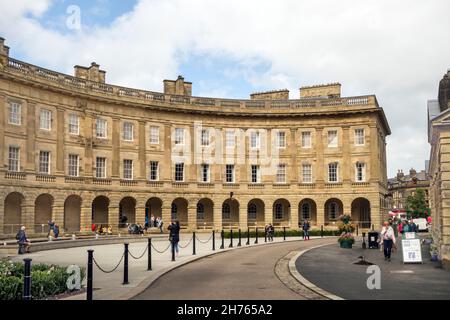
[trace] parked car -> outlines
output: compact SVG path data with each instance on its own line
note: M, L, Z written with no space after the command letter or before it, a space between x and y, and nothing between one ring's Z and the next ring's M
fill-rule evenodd
M418 230L421 231L428 231L428 227L427 220L424 218L417 218L412 221L418 226Z

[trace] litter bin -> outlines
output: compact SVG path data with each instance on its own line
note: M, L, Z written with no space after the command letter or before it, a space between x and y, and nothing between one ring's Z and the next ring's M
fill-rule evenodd
M379 247L378 238L379 240L379 233L377 232L369 232L368 235L368 248L371 249L378 249Z

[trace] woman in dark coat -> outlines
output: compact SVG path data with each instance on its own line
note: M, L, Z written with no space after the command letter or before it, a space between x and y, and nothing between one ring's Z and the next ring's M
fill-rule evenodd
M168 230L170 231L169 238L170 242L171 240L173 251L174 249L178 257L179 249L179 248L178 244L180 239L179 236L180 229L180 225L178 220L175 220L169 225Z

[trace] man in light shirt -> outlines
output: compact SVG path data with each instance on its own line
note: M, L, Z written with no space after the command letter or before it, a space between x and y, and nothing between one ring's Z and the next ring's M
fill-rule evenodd
M391 253L393 245L395 248L396 239L394 231L392 227L388 222L383 222L383 227L381 233L381 239L383 242L385 260L391 261Z

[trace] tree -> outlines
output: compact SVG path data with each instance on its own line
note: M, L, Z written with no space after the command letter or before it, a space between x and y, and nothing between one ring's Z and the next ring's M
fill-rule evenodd
M427 206L425 198L425 190L420 188L417 188L414 195L409 195L406 200L406 208L408 215L412 218L425 218L429 216L430 214L430 208L428 207Z

